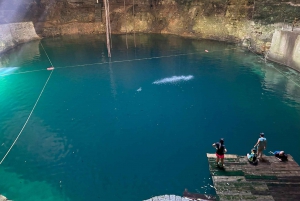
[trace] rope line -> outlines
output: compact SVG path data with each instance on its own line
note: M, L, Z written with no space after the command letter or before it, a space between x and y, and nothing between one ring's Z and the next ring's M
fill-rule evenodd
M42 43L43 42L40 43L49 61L51 65L52 67L53 65L44 47Z
M1 165L13 147L19 138L27 124L36 106L40 99L40 97L41 97L48 82L53 72L53 70L52 70L40 93L30 113L21 130L12 144L0 162L0 166ZM46 54L51 65L53 66L51 61L46 52L43 46L42 44L42 46Z
M70 66L56 67L56 69L69 68L78 67L94 65L99 65L111 63L119 63L126 62L139 61L146 60L157 59L164 58L175 57L189 55L201 53L206 54L208 53L200 51L199 52L187 53L183 54L169 55L163 56L151 57L147 57L138 59L122 60L116 61L104 62L100 62L88 64L84 64L74 65ZM236 49L238 48L232 48L228 49L223 49L225 50L229 50ZM218 51L209 51L212 52L220 52Z
M81 67L95 65L101 65L111 63L116 63L129 62L136 61L147 60L163 58L173 57L189 55L201 53L207 53L201 51L197 52L182 54L170 55L154 57L145 58L128 60L124 60L107 62L101 62L86 64L77 65L67 66L57 67L54 69L72 68L77 67ZM1 76L6 76L10 75L23 74L41 71L45 71L47 69L39 69L41 70L36 70L20 72L16 73L9 73L0 75ZM298 84L272 65L268 67L274 68L277 71L283 76L290 80L291 81L296 85L299 87L300 87L300 85ZM266 60L262 58L262 56L249 49L250 51L262 60L264 61ZM42 44L41 44L51 65L53 66L52 62L51 61ZM229 50L238 49L236 48L231 48L227 49L227 48L223 50ZM209 51L212 52L221 52L219 51ZM5 68L7 67L2 67ZM284 65L283 63L282 65Z
M198 51L198 52L187 53L183 54L179 54L162 56L153 57L149 57L137 59L125 60L114 61L104 62L100 62L87 64L83 64L68 66L55 67L55 69L71 68L78 67L88 66L95 65L101 65L111 63L116 63L129 62L145 60L157 59L164 58L175 57L189 55L195 54L199 54L204 53L202 54L207 54L207 53L202 51ZM39 69L41 70L36 70L20 72L16 73L9 73L0 75L1 76L13 75L18 74L32 73L33 72L44 71L47 69ZM210 51L211 53L213 52L217 52L224 51L222 50L217 50L215 51ZM223 50L231 50L236 49L238 48L231 48L227 49L226 47L226 49ZM50 61L51 65L53 64ZM47 57L49 58L48 55Z

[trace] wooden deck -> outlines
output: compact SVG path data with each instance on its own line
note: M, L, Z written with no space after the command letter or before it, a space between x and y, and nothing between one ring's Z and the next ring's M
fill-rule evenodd
M252 200L275 201L291 201L300 200L300 166L293 160L292 155L288 157L289 161L285 162L281 162L273 156L265 156L263 162L260 162L255 166L249 163L246 156L231 155L227 154L225 156L225 167L223 170L215 166L215 154L207 154L209 164L209 168L217 195L221 201L232 200Z

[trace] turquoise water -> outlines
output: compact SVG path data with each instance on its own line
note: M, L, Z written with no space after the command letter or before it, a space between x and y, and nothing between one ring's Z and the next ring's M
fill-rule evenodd
M126 46L125 35L112 37L113 45L111 62L107 56L104 36L76 36L44 39L19 46L0 58L0 158L2 159L18 135L20 136L0 166L0 193L15 201L65 200L76 201L86 200L137 201L164 194L174 194L181 195L186 187L192 192L214 194L208 168L206 153L215 152L211 145L223 136L229 153L244 155L256 144L260 132L264 132L268 141L268 151L281 149L293 155L295 161L300 162L299 146L300 138L300 100L299 75L294 71L272 63L265 63L260 57L234 45L213 41L185 39L175 36L153 35L136 35L136 48L133 36L128 36L128 50ZM55 69L52 73L45 69L51 65L44 51L44 47ZM23 130L22 129L34 106L42 90L43 92Z

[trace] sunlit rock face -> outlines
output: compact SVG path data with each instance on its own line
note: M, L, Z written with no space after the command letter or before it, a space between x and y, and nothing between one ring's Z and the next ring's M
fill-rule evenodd
M291 67L297 70L298 71L300 71L300 30L295 29L297 30L292 31L276 30L273 36L271 50L270 48L270 52L268 55L268 59L272 60L277 62Z
M0 196L0 201L7 201L7 198L1 195Z
M229 0L225 1L213 0L110 0L110 16L111 28L113 33L133 33L133 32L174 34L189 37L210 39L240 43L250 47L256 52L261 53L268 51L275 29L292 29L292 24L295 18L299 18L300 8L300 4L295 0L284 0L280 1L276 0ZM105 32L105 17L104 13L103 0L25 0L21 1L13 0L2 0L0 7L0 23L6 23L24 21L32 21L38 34L44 36L49 36L73 34L97 34ZM294 25L299 26L299 22L296 21Z
M8 50L12 48L21 43L23 43L40 38L36 33L32 22L20 22L20 23L0 24L0 54L3 52Z

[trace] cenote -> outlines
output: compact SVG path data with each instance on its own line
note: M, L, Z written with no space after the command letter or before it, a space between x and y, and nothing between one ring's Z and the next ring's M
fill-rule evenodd
M73 36L48 38L23 44L8 52L1 58L0 79L0 159L4 157L15 140L19 137L0 166L0 193L15 201L56 201L63 200L78 201L85 200L136 201L148 199L154 196L168 194L182 195L185 188L192 192L214 194L208 168L206 153L213 153L212 143L223 137L229 153L243 155L249 152L258 139L260 132L264 132L268 141L267 152L281 149L291 154L298 163L300 162L299 148L300 136L300 93L298 73L283 66L265 61L259 56L235 45L214 41L185 39L174 35L128 35L128 50L126 46L125 35L112 35L112 58L108 59L105 42L105 36ZM46 69L52 65L56 68L52 72Z

